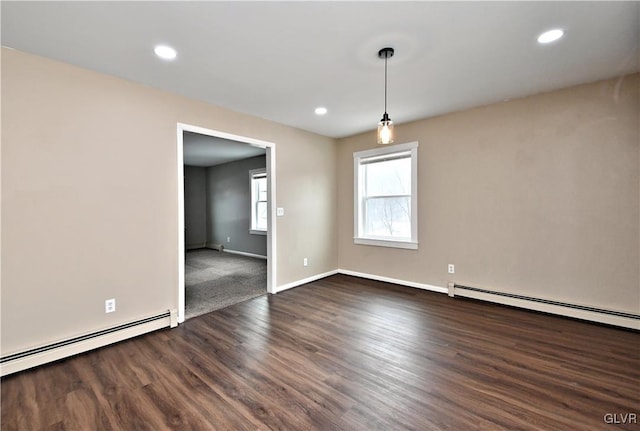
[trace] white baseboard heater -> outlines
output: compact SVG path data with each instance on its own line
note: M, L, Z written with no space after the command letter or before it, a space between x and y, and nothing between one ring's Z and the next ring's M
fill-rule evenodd
M448 294L452 297L456 296L481 300L538 311L569 317L613 325L633 329L640 330L640 314L617 311L550 300L503 292L495 291L474 287L456 284L450 282L448 285Z
M0 357L0 377L67 357L101 347L159 329L177 326L177 311L167 311L163 313L79 336L19 352Z
M222 244L210 243L206 243L205 246L207 248L219 251L224 251L224 245Z

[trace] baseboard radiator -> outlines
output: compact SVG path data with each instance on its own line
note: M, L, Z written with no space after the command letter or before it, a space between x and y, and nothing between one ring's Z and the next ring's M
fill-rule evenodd
M461 297L481 300L548 313L618 326L633 329L640 330L640 314L617 311L550 300L490 290L457 284L449 282L448 287L448 294L452 297Z
M10 374L91 350L121 341L159 329L177 326L177 311L166 311L166 312L94 332L19 352L0 357L0 377Z
M213 249L219 251L224 251L224 246L223 244L207 243L206 244L206 248Z

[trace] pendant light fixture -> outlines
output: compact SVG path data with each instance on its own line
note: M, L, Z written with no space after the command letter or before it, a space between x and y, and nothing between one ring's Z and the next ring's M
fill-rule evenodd
M387 60L394 55L394 49L389 47L383 48L378 51L378 57L385 60L385 75L384 98L384 113L378 125L377 138L377 144L389 144L393 143L393 124L387 112Z

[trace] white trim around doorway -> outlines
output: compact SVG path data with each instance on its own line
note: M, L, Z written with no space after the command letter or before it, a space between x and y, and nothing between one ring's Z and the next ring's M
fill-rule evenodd
M268 188L267 192L268 200L267 243L267 293L276 293L276 263L277 259L276 252L276 158L276 144L274 143L186 124L177 122L177 194L178 212L177 216L178 232L178 284L177 288L178 298L178 323L184 322L185 318L185 242L184 233L185 225L184 202L184 163L183 136L185 131L231 140L265 149L266 153L267 177Z

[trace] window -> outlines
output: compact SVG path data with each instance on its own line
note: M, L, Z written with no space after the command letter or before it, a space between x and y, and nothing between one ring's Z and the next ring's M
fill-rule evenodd
M265 235L267 231L267 178L266 169L256 169L250 171L251 201L251 220L250 233L255 234L260 234Z
M418 142L389 146L354 153L354 243L359 244L414 249L418 249L417 236L417 156Z

